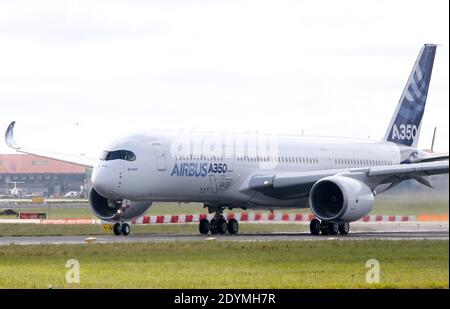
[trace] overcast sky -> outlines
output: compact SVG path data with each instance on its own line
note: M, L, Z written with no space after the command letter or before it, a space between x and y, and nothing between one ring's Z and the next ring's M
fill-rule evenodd
M97 155L110 141L127 132L151 129L184 129L283 133L336 136L379 139L383 136L421 46L425 43L442 44L438 48L419 145L421 149L430 147L433 128L437 125L436 151L448 151L449 127L449 0L415 1L342 1L184 1L180 0L142 1L0 1L0 131L4 131L10 121L16 120L16 137L20 144L59 151ZM10 152L1 140L0 152Z

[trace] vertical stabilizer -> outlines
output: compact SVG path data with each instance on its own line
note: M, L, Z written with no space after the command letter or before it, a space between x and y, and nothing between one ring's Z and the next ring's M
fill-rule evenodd
M436 50L436 45L430 44L425 44L421 49L408 80L384 138L385 140L399 144L413 147L417 147L419 136L421 123L425 108L432 71Z

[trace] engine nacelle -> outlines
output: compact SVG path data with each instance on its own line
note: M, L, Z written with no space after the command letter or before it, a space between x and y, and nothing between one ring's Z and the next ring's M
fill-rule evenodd
M147 201L145 202L130 201L125 199L121 200L114 200L105 198L92 188L89 194L89 202L96 216L103 220L107 221L111 221L130 220L138 217L144 214L146 210L150 207L152 203Z
M309 197L310 207L315 216L323 220L341 222L350 222L358 220L371 211L374 203L374 196L372 191L367 185L360 181L343 176L330 176L322 179L315 183L311 189Z

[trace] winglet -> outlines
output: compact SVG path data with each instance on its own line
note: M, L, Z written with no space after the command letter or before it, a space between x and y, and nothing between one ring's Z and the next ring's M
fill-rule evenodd
M12 121L9 125L5 133L5 141L8 146L9 147L15 149L20 149L20 146L16 143L14 139L13 132L15 124L15 121Z

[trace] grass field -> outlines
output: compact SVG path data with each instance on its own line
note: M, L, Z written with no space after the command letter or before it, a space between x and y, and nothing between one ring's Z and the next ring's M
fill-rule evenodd
M91 212L90 208L86 203L86 207L61 208L53 208L49 211L48 207L38 206L22 208L18 208L10 207L17 212L31 212L46 213L47 218L53 219L76 218L96 218L94 214ZM0 218L6 219L9 218L15 218L12 216L0 216Z
M0 288L48 288L51 284L53 288L264 288L449 288L449 241L332 241L304 242L228 242L204 241L184 243L108 244L22 246L16 245L5 246L0 249ZM65 284L65 264L68 259L77 259L80 264L80 284ZM381 282L377 284L367 284L366 279L367 269L364 265L369 258L379 260Z
M409 215L432 214L449 214L449 202L448 198L438 199L416 198L410 198L406 197L405 199L397 198L388 198L380 196L375 200L375 204L370 214L391 215Z
M421 199L410 199L406 201L399 199L380 198L376 199L374 207L370 214L393 215L408 215L431 214L449 214L449 208L448 199L433 200ZM43 212L47 214L48 218L54 219L69 218L79 218L83 217L96 218L87 204L78 204L71 207L54 207L50 209L46 206L39 205L23 208L15 208L12 204L11 208L18 212ZM171 214L175 215L186 214L195 214L204 213L208 211L200 204L196 203L183 204L171 203L155 203L147 212L148 215L158 215ZM309 209L292 209L288 210L277 210L289 213L310 213ZM11 216L0 216L0 218L11 218ZM241 212L237 208L234 212ZM263 210L260 212L269 212Z

